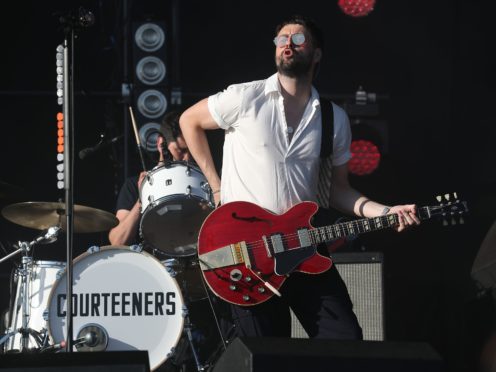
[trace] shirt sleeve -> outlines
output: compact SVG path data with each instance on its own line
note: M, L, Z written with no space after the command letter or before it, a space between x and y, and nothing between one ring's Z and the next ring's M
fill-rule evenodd
M127 210L131 210L137 201L139 197L139 191L137 185L138 179L137 175L126 179L119 193L116 205L116 212L122 209Z
M345 111L340 107L334 104L333 103L334 117L334 131L333 154L333 165L338 166L342 165L346 163L350 160L351 156L350 146L351 144L351 131L349 119Z
M208 108L210 113L220 128L227 130L236 123L238 119L243 92L244 84L236 84L230 86L223 91L209 97L208 98Z

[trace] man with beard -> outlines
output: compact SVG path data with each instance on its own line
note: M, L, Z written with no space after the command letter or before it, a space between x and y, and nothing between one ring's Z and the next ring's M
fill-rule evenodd
M202 100L184 112L180 119L183 135L190 150L214 191L215 202L247 201L280 215L303 200L316 201L321 142L323 127L319 94L311 84L323 54L323 34L312 20L299 16L294 16L277 26L274 40L277 73L264 80L229 86L226 90ZM234 336L290 336L290 306L310 337L337 339L360 339L362 335L345 285L334 266L322 274L310 275L297 272L292 273L281 288L282 297L274 296L269 300L255 306L230 305ZM351 156L350 151L351 133L348 118L342 109L334 105L334 126L333 141L331 203L333 207L345 213L365 217L373 217L396 212L400 217L398 232L419 222L415 205L400 205L391 207L372 201L352 188L348 181L347 163ZM222 181L215 169L204 130L220 128L226 130L223 158Z

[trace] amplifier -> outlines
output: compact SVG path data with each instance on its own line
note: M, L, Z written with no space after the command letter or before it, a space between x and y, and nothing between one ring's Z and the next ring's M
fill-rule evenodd
M383 255L379 252L351 252L349 253L332 253L332 259L342 278L346 284L352 301L354 306L354 311L362 328L364 340L384 340L384 299L383 276ZM308 338L307 334L294 314L291 311L292 323L292 338Z

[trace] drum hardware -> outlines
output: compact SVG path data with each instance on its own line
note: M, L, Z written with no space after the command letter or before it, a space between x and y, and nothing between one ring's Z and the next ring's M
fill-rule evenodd
M185 305L183 308L183 316L185 320L184 325L183 333L186 335L195 363L198 372L205 371L207 366L202 365L195 345L192 333L193 326L190 320L189 315L189 311Z
M203 181L205 182L201 182L200 186L205 192L209 194L208 203L208 207L212 209L214 209L215 208L213 192L212 189L207 181Z
M0 260L0 263L17 254L23 251L22 263L22 267L17 270L17 274L20 279L20 284L17 289L16 298L17 302L14 306L15 312L15 317L10 332L6 333L0 340L0 345L4 345L8 340L12 338L11 346L13 347L15 334L21 334L20 347L20 351L22 352L30 348L30 336L39 348L47 345L48 341L45 328L38 331L30 328L29 325L31 314L29 285L31 280L34 276L33 265L33 258L28 254L34 245L43 243L47 244L56 240L60 228L56 226L51 226L48 231L30 242L18 242L18 249ZM18 313L17 308L22 310L21 328L17 328L17 322Z
M221 330L219 319L206 286L206 284L201 274L198 260L191 259L190 257L182 257L180 258L169 258L161 261L170 275L177 280L183 293L183 297L187 300L185 308L186 314L184 328L184 332L188 340L198 372L207 370L214 361L218 359L219 355L227 348L227 341L225 340ZM188 303L207 299L212 314L214 318L216 328L221 341L221 344L214 353L218 355L211 355L204 365L201 364L198 354L194 344L194 338L192 334L194 327L189 318L189 311L187 308ZM192 280L191 275L187 278L183 273L195 268L198 270L198 277ZM154 249L153 252L155 256L158 255L167 256L164 252ZM192 292L191 285L193 282L195 285ZM197 293L201 290L201 296Z
M20 253L20 252L24 252L25 256L28 257L28 253L35 244L47 244L56 241L57 237L60 227L56 226L53 226L48 228L46 233L41 235L34 240L30 242L21 242L17 245L18 249L11 253L0 259L0 263Z
M160 250L154 249L153 252L154 256L163 256L168 258L160 260L170 275L175 278L179 285L184 298L188 302L193 302L207 298L207 291L202 280L202 276L197 259L193 257L184 257L172 258Z
M77 339L73 342L78 351L106 351L108 344L108 334L104 328L98 324L90 323L90 324L83 326L77 335Z

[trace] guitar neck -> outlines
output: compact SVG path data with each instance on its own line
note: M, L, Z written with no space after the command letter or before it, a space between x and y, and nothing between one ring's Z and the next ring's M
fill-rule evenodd
M399 216L396 214L390 214L371 218L365 218L336 224L317 228L310 231L314 242L318 244L329 242L336 239L389 228L399 224ZM425 220L429 219L433 216L433 212L436 207L422 207L418 209L417 214L420 220Z

